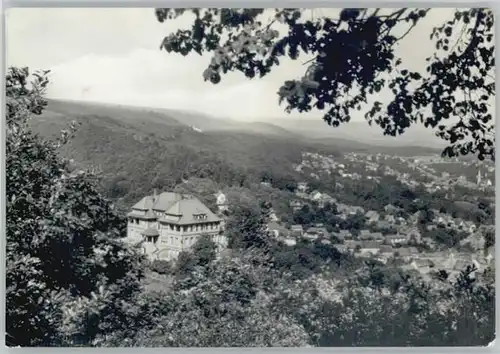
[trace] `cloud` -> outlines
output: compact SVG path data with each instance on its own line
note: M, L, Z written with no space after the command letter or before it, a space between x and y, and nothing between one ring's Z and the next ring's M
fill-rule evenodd
M184 57L176 54L168 54L159 50L137 49L124 55L110 56L91 54L57 65L52 70L49 97L66 99L94 101L156 107L195 110L221 116L243 119L263 118L283 115L283 108L278 106L277 90L291 72L290 66L300 66L300 63L289 62L264 79L258 80L248 80L240 73L232 73L224 77L221 83L214 85L203 80L202 73L209 61L209 57L194 55Z
M202 73L209 62L209 56L169 54L159 50L159 43L164 36L180 28L187 28L191 22L189 16L161 24L156 20L152 9L10 9L7 14L7 60L9 65L29 66L33 68L52 69L52 83L49 90L50 97L124 104L195 110L219 116L243 119L265 119L285 115L283 108L278 105L277 91L285 80L299 78L307 68L303 64L307 57L295 61L286 60L270 74L262 79L249 80L240 73L232 73L224 76L220 84L214 85L203 81ZM399 44L398 52L411 70L422 70L426 57L432 53L432 43L427 39L434 24L445 21L453 9L435 9L426 19ZM292 113L292 116L320 118L321 113L314 112L309 114ZM384 92L372 99L387 101L391 97ZM358 111L352 120L363 120L363 115ZM314 9L325 15L329 10Z

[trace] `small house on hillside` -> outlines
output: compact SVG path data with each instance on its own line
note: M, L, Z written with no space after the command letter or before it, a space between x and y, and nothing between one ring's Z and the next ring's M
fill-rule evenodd
M303 205L303 203L301 201L295 200L291 202L290 201L290 206L293 210L295 212L301 209Z
M378 254L380 245L378 242L371 240L369 241L362 241L360 244L360 254L363 256L370 255L374 256Z
M377 259L385 263L388 259L394 255L394 251L392 247L393 246L385 245L379 245L378 257Z
M285 245L290 246L295 246L297 242L295 239L288 237L284 238L283 237L282 241Z
M384 207L385 212L390 213L395 213L400 209L392 204L389 204Z
M417 270L422 274L427 274L435 268L434 262L433 262L429 259L415 259L411 264L413 268Z
M312 192L311 192L309 197L311 197L309 198L315 201L319 201L322 196L322 193L316 190Z
M344 240L351 240L353 237L352 233L348 230L342 229L343 230L339 230L338 234L339 238L340 238Z
M407 237L403 235L393 234L391 235L386 235L385 237L385 241L386 243L391 245L394 246L397 244L401 244L402 245L407 243Z
M385 238L381 232L373 232L371 235L372 239L377 241L382 242L386 239Z
M310 227L306 232L304 236L308 237L309 238L313 238L315 239L320 237L324 238L328 238L329 236L329 234L325 227Z
M468 244L475 250L480 250L484 249L485 244L485 240L481 233L474 233L476 234L472 234L468 237L460 241L460 245L463 246L467 244Z
M308 188L308 183L306 182L299 182L297 186L297 191L301 193L306 193Z
M360 230L359 235L360 236L358 236L360 240L372 240L372 235L370 230L364 229L362 230Z
M417 227L409 227L406 231L405 233L407 237L408 240L412 240L419 243L421 242L421 233Z
M222 212L228 210L228 206L227 199L226 195L221 191L219 191L219 192L215 194L216 200L216 204L219 212Z
M345 242L344 240L344 244L348 250L353 251L357 250L356 249L356 248L361 246L361 242L360 241L350 240L346 240Z
M373 210L369 210L365 215L367 219L367 222L371 224L372 223L376 223L380 218L380 217L379 213Z
M344 244L333 244L333 247L337 249L337 250L341 252L345 252L348 251L348 247Z
M381 229L390 229L392 225L387 221L385 220L380 220L376 222L377 227Z
M384 219L386 221L392 224L395 223L396 219L393 214L387 214Z
M416 248L412 247L402 247L395 250L397 254L398 257L406 261L408 261L412 258L418 254L418 250Z
M325 193L323 193L316 201L318 202L318 206L321 208L324 208L327 204L331 204L336 202L336 199L332 197Z
M297 237L302 237L304 233L304 230L302 225L292 225L291 228L291 235Z
M277 222L272 221L268 223L268 227L267 228L270 233L275 237L277 238L280 237L286 237L289 235L290 231L284 227L284 226L277 223Z

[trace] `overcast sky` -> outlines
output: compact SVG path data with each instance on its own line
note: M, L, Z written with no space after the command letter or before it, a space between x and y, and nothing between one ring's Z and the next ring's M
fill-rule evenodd
M247 80L240 72L225 76L220 84L214 85L203 81L202 74L208 63L209 57L193 54L186 57L158 50L162 39L171 32L189 25L189 18L163 23L157 22L153 9L10 9L6 15L7 66L27 66L31 69L52 69L49 97L157 107L194 110L222 117L256 120L284 116L283 108L278 106L276 91L287 78L299 78L304 72L303 60L285 62L266 78L259 80ZM432 27L451 18L453 9L433 9L420 25L401 42L398 51L409 69L420 70L433 49L429 36ZM308 115L319 117L319 112Z

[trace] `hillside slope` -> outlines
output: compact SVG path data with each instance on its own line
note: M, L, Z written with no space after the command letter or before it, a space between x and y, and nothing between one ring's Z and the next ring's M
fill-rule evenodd
M198 128L205 132L216 131L235 131L253 133L264 135L278 136L292 138L297 138L301 137L299 134L292 132L284 128L268 122L245 122L213 117L208 115L197 112L193 112L155 108L150 110L171 117L185 125Z
M337 154L337 149L315 143L290 138L286 130L271 134L260 134L242 129L241 131L218 130L198 132L192 129L190 122L183 124L171 116L175 114L153 110L72 102L50 101L47 109L42 116L35 118L32 122L33 129L48 138L56 136L71 120L76 120L81 124L75 135L67 145L62 148L62 152L65 156L74 160L76 165L80 167L94 166L101 170L104 176L104 186L109 196L128 205L154 189L171 189L184 178L192 176L211 179L224 185L243 185L259 181L264 172L270 173L276 178L287 178L294 174L293 164L300 162L302 151L319 151L333 154Z
M383 149L405 147L403 148L418 150L423 148L430 151L437 150L442 150L446 143L434 135L433 131L420 125L415 125L410 128L402 135L394 137L390 136L384 136L380 127L376 126L370 126L366 121L353 121L338 127L334 127L330 126L320 118L316 119L298 119L282 117L278 118L272 120L274 124L294 133L299 133L310 138L318 139L324 142L330 140L334 141L340 139L345 143L349 143L350 145L361 144Z

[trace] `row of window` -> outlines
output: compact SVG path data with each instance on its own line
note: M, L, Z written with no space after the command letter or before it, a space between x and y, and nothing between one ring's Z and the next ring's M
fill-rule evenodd
M172 245L174 244L174 238L176 243L180 242L179 241L179 237L178 237L171 236L164 239L162 239L162 243L166 243ZM185 243L189 246L193 245L197 240L199 238L196 236L192 236L190 237L184 237L184 239ZM144 240L149 243L157 243L159 237L157 236L146 236ZM219 241L215 238L219 235L211 235L212 241Z
M207 220L208 218L207 214L193 214L193 219L196 220ZM140 223L140 219L131 217L129 219L131 223L139 224ZM161 215L160 213L156 212L155 211L155 216L158 217L162 216Z
M208 214L193 214L193 218L196 220L206 220L208 218L207 215Z
M194 232L213 230L215 230L219 227L217 223L210 223L194 225L189 225L179 226L181 225L168 224L162 227L156 222L150 222L149 227L161 229L168 229L172 231ZM139 219L135 219L131 218L130 221L133 224L139 225Z

